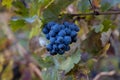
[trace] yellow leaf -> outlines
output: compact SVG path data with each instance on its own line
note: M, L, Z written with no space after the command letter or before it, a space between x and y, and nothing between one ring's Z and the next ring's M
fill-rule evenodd
M13 64L13 60L11 60L5 70L2 75L2 80L11 80L13 76L12 71Z
M3 55L0 55L0 73L2 71L4 62L4 58Z
M104 51L107 51L109 48L110 47L110 43L107 43L104 48Z
M2 0L2 5L8 7L6 8L11 8L12 4L12 1L14 0Z

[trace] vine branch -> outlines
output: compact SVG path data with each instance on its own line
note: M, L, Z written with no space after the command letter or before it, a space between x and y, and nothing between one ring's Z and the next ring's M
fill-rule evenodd
M95 12L86 13L74 14L66 14L64 15L75 16L80 16L93 15L113 15L120 14L120 11L114 11L102 12L95 11Z

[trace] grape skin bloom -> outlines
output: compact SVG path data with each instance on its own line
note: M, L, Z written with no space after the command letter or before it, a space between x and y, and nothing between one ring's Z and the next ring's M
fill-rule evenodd
M52 55L60 54L61 55L65 53L65 51L69 51L70 50L70 46L68 45L72 44L72 43L77 41L77 32L80 30L78 26L73 23L67 22L67 21L62 24L59 24L53 21L49 22L44 26L44 28L42 30L42 32L47 36L45 37L49 40L49 44L46 46L47 49L50 53Z

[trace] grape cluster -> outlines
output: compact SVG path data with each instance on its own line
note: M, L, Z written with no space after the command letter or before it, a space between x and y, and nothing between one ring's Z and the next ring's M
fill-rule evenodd
M79 30L78 26L73 23L67 22L62 23L64 24L59 24L55 22L50 22L48 23L47 23L44 27L42 31L43 31L43 32L46 36L46 37L50 42L46 47L48 51L49 51L51 55L56 55L57 53L62 55L63 54L65 53L63 52L70 50L70 48L69 44L73 43L71 42L76 42L77 38L75 37L77 37L77 33Z

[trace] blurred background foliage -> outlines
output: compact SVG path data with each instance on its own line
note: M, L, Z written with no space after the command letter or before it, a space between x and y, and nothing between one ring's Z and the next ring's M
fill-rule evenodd
M120 80L120 27L120 0L91 0L91 5L89 0L0 0L0 80ZM75 22L80 28L77 38L77 42L70 45L71 50L66 52L64 55L59 55L51 56L44 46L49 42L45 39L45 35L41 31L45 24L50 21L56 21L60 23L66 21ZM104 15L100 15L99 12L107 12L110 14ZM114 12L118 12L119 14L114 14ZM94 12L98 12L97 16ZM76 16L73 14L79 14Z

